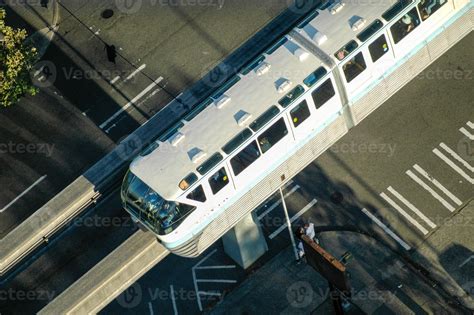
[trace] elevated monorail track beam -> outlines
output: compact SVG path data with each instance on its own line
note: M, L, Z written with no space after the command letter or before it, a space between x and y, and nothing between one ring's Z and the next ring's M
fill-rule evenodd
M139 230L126 241L67 289L37 314L96 314L128 287L141 277L145 273L168 255L169 251L160 244L152 233Z
M88 207L124 173L130 162L145 146L155 140L169 128L182 119L192 108L211 95L221 86L209 85L209 75L222 72L222 64L227 65L223 77L217 81L223 84L276 41L286 34L310 13L322 1L312 0L306 0L304 6L292 7L283 12L228 57L207 75L191 87L177 99L169 103L158 113L124 140L111 152L93 166L85 173L74 181L62 191L14 229L0 241L0 277L2 277L54 234Z

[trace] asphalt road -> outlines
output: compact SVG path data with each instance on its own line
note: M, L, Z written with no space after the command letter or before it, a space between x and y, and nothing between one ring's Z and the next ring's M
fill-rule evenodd
M287 7L287 1L227 1L220 7L181 5L160 5L155 1L143 1L141 6L134 14L120 6L120 1L88 1L64 0L55 12L55 1L49 1L47 8L40 6L40 1L23 3L8 1L8 23L26 28L32 33L50 25L56 16L59 28L51 43L41 42L46 51L33 74L33 80L42 89L37 96L24 98L19 104L0 112L0 162L7 166L0 169L0 184L3 188L0 197L0 238L6 234L114 147L117 143L167 104L170 100L199 79ZM108 61L106 45L116 47L115 63ZM103 12L108 9L113 11L111 18Z

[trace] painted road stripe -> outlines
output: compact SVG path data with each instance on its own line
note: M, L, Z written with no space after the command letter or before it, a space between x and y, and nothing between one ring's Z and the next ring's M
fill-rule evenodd
M1 209L0 208L0 213L4 212L6 210L17 201L32 189L47 177L47 175L45 175L41 177L30 186L24 191L19 195L11 201L11 202Z
M442 197L435 191L430 187L415 174L410 170L409 170L405 173L423 188L427 191L445 207L450 211L452 212L456 209Z
M201 269L199 270L204 269L232 269L237 267L234 265L223 265L221 266L201 266L194 268L197 269Z
M200 311L202 312L203 308L202 307L202 303L199 294L198 295L199 290L197 281L196 277L196 273L195 269L198 267L211 256L216 252L217 252L217 249L214 249L191 268L192 270L193 283L194 285L195 291L197 295L197 299L196 300Z
M427 217L418 209L410 202L399 193L392 187L388 187L388 190L411 210L423 220L432 228L436 228L436 224L433 222Z
M156 80L141 92L133 99L124 106L121 108L114 114L99 126L102 129L114 119L129 108L131 106L137 102L140 99L157 85L165 78L161 77L160 77Z
M472 166L466 161L458 155L458 154L445 144L444 143L440 143L440 146L447 152L455 159L472 172L474 172L474 167ZM470 140L474 140L474 139L472 139Z
M117 82L120 78L120 76L117 76L111 80L110 83L113 84Z
M468 121L467 124L471 129L474 129L474 123L473 123L470 121Z
M126 78L124 81L125 82L131 79L132 78L138 73L142 70L146 68L146 64L144 64L142 65L134 71L128 76Z
M258 216L258 220L260 220L264 217L269 213L274 210L277 206L281 204L281 198L275 202L267 209L261 214ZM284 195L284 198L288 197L301 187L299 185L295 185L291 190Z
M238 280L222 279L196 279L197 282L214 283L236 283L237 281Z
M474 134L471 134L468 130L463 127L458 130L465 135L468 139L473 140L474 140Z
M175 298L174 289L173 285L170 285L170 289L171 293L172 302L174 313L176 315L178 315L177 307Z
M464 261L459 265L459 267L463 267L465 265L473 259L474 259L474 255L472 255Z
M314 199L302 209L290 219L291 224L292 223L317 203L317 201L318 200ZM269 238L272 239L274 238L285 229L287 228L287 224L286 222L275 231L271 234L270 234Z
M213 292L199 291L198 294L201 295L216 296L221 296L222 294L218 292Z
M428 230L425 228L405 211L396 203L389 197L384 193L383 192L379 195L384 199L395 209L411 223L417 228L425 235L428 234Z
M154 315L154 313L153 306L151 302L148 302L148 304L150 315Z
M375 223L381 228L407 251L411 249L411 247L396 234L383 223L376 217L366 209L364 208L360 210L366 215Z
M454 170L472 184L474 184L474 179L472 178L468 175L459 167L447 157L440 151L436 148L434 149L433 150L433 154L434 153Z
M433 177L430 175L422 168L418 165L416 164L415 163L414 168L416 170L428 180L434 184L437 188L444 192L446 196L447 196L457 204L458 206L462 204L462 201L458 198Z

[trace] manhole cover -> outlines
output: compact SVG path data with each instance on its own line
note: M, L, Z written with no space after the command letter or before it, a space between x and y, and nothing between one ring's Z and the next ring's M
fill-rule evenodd
M343 194L339 192L336 192L331 195L331 201L336 204L341 204L344 199Z
M111 9L108 9L104 10L101 14L102 18L106 19L110 18L114 15L114 11Z

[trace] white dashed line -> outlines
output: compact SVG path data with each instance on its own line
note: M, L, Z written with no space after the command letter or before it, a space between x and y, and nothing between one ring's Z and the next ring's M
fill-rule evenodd
M458 266L461 267L465 265L473 259L474 259L474 255L472 255L463 262Z
M274 210L277 206L281 204L281 199L275 201L271 206L258 216L258 220L260 220L264 217L269 213ZM285 198L289 196L298 190L300 187L299 185L295 185L291 190L284 195L284 199Z
M467 124L471 129L474 129L474 123L473 123L470 121L468 121Z
M176 315L178 315L177 307L175 298L174 289L173 285L170 285L170 289L172 302L174 313Z
M388 187L388 191L389 191L403 203L419 217L423 220L432 228L436 228L436 224L434 223L427 217L417 208L410 202L399 193L392 187Z
M418 165L416 164L415 163L414 168L416 170L423 176L432 183L439 189L446 194L449 198L455 202L458 206L462 204L462 201L458 198L446 188L438 181L430 175L422 168Z
M198 279L195 281L205 283L236 283L237 281L238 280L224 279Z
M383 192L379 195L385 200L404 217L417 228L425 235L428 234L428 230L425 228L405 211L396 203L389 197L384 193Z
M290 221L291 223L293 222L307 211L317 203L317 199L313 199L310 203L305 206L305 207L292 217ZM287 228L287 223L284 223L284 224L271 234L270 234L269 238L272 239L274 238L286 228Z
M474 179L472 178L468 175L459 167L452 161L447 157L440 151L436 148L434 150L433 148L433 153L436 155L452 168L454 170L472 184L474 184Z
M469 140L474 140L474 134L471 134L468 130L463 127L458 130L465 135Z
M141 92L134 98L132 100L122 107L115 113L98 127L102 129L106 126L114 119L129 108L131 106L137 102L140 99L157 85L165 78L161 77L160 77L156 80Z
M111 80L110 83L113 84L117 82L120 78L120 76L117 76Z
M445 207L450 211L452 212L456 209L442 197L435 191L430 187L415 174L410 170L409 170L405 173L423 188L427 191L437 200Z
M412 248L395 233L390 229L376 217L366 209L364 208L360 210L366 215L375 223L381 228L407 251L411 249Z
M198 294L199 295L217 296L221 296L222 294L218 292L213 292L199 291Z
M144 64L142 65L134 71L128 76L127 75L126 79L123 81L126 82L131 79L138 73L141 71L146 68L146 64Z
M462 158L454 151L445 144L444 143L440 143L440 146L447 152L455 159L459 162L465 167L472 172L474 172L474 167L472 166L466 161ZM474 139L470 139L473 140L474 140Z
M237 267L234 265L223 265L221 266L203 266L195 267L195 269L232 269Z
M30 186L24 191L4 207L1 210L0 208L0 213L4 212L6 210L17 201L32 189L47 177L47 175L44 175L37 180Z

